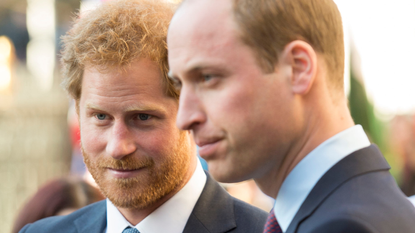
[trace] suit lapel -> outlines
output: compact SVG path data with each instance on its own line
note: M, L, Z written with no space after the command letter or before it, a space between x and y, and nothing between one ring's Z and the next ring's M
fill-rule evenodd
M207 174L207 179L206 184L190 216L183 232L186 233L209 233L213 232L218 233L226 232L236 227L236 224L234 212L234 205L232 197L217 183Z
M346 181L356 176L370 172L390 169L390 167L375 144L368 147L357 151L347 156L331 168L318 182L307 197L287 229L286 233L292 233L296 231L300 222L312 214L312 213L324 200L329 195Z
M236 228L236 222L234 212L234 205L232 197L216 182L207 174L207 180L204 188L188 220L183 233L222 233L230 230ZM95 206L76 219L74 223L79 233L103 233L107 224L106 217L106 202L105 200L95 204Z
M79 233L103 233L107 224L106 217L106 199L95 204L95 206L75 220L74 223Z

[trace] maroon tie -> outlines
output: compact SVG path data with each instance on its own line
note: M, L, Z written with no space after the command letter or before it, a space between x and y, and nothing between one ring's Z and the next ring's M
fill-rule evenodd
M263 233L282 233L282 231L276 219L274 212L273 208L268 216L267 221L265 225Z

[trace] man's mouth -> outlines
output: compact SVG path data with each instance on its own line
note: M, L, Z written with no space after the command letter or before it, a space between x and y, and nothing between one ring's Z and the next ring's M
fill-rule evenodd
M213 154L217 151L221 141L223 140L219 139L211 139L209 140L196 140L196 143L199 147L199 155L205 159L207 160L212 159Z
M131 168L124 169L114 168L107 168L111 175L115 178L132 178L136 176L146 168L139 168L135 169Z

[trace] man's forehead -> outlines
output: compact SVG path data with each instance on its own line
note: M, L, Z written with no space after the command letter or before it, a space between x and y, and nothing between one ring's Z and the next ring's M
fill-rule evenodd
M185 70L193 69L199 67L208 57L211 62L217 63L221 61L213 61L212 59L221 57L222 50L234 45L237 32L231 13L231 1L223 1L228 2L229 6L220 1L212 0L212 2L203 0L192 1L187 5L185 4L178 12L173 19L170 27L168 36L169 56L175 60L170 59L170 67L174 73L177 63Z
M195 42L192 40L207 40L220 35L224 33L224 29L232 27L232 20L228 20L232 18L231 4L231 0L198 0L196 1L190 1L189 3L185 2L183 6L177 11L171 22L169 30L169 34L175 35L177 34L181 34L181 40L191 40L189 42Z
M119 73L127 73L136 70L137 66L143 69L152 69L159 70L159 66L158 66L157 62L145 56L140 56L138 57L132 57L129 59L127 59L122 63L117 59L101 61L101 63L94 63L90 62L83 64L84 72L88 70L94 72L98 71L103 74L114 73L114 72Z
M103 70L93 65L87 66L83 74L81 98L87 94L99 95L105 97L109 97L118 98L125 97L126 99L135 97L136 96L144 98L157 98L168 97L163 79L159 66L154 62L148 59L140 59L132 62L128 65L122 67L116 66L107 68Z

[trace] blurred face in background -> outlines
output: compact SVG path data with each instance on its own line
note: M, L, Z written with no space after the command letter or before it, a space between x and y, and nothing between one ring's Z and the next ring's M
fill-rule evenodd
M104 194L118 207L143 209L155 203L163 197L182 186L186 176L190 174L189 164L193 155L188 133L178 129L175 124L178 105L177 100L165 94L163 86L161 73L158 66L153 62L147 59L139 59L124 67L117 67L100 70L95 67L86 67L83 77L81 97L79 103L79 113L82 148L85 162L89 170Z

